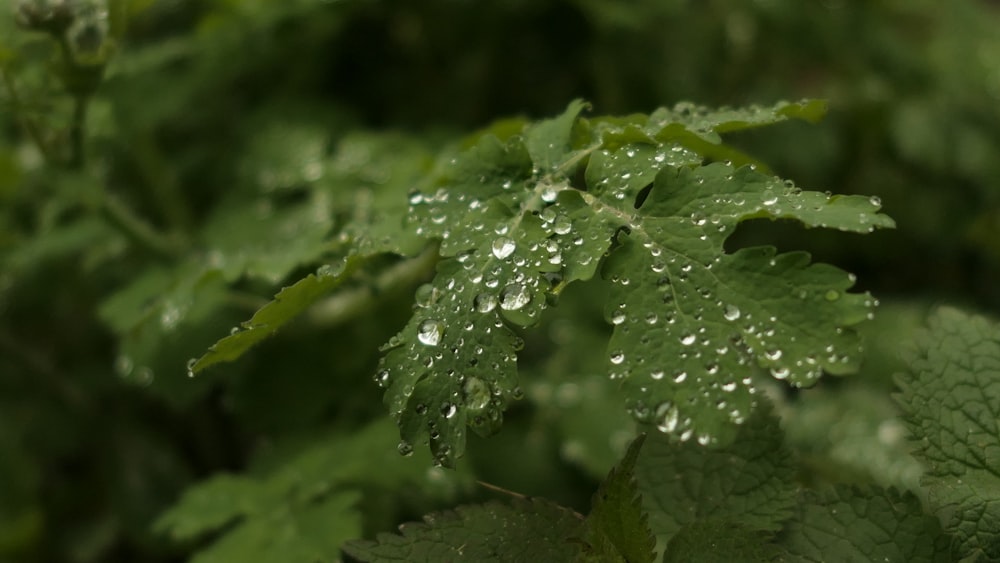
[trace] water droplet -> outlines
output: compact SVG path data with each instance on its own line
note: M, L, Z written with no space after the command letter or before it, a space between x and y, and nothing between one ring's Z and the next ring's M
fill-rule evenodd
M555 201L557 197L558 191L554 187L550 186L546 186L541 192L540 197L544 202L551 203Z
M682 383L686 380L687 376L687 372L681 371L675 375L673 379L675 383Z
M670 402L668 401L661 404L657 409L657 418L661 419L657 427L662 432L667 433L671 433L675 431L678 425L679 417L679 410Z
M457 411L457 406L452 403L444 403L441 408L441 414L444 418L449 419L455 415Z
M767 197L761 202L766 206L770 206L776 204L778 200L778 197L774 195L771 195Z
M825 294L825 299L829 301L833 301L837 300L840 296L840 292L830 289L832 290L828 290Z
M491 396L489 388L487 384L481 380L475 377L468 377L463 384L463 390L465 398L465 403L468 408L472 410L483 410L489 403Z
M525 286L520 284L512 284L505 287L501 293L499 305L503 310L518 310L522 308L531 301L531 294Z
M492 252L497 259L504 259L510 256L516 250L516 245L514 241L506 237L499 237L493 241L492 248Z
M378 371L375 375L374 380L379 386L383 388L387 386L389 382L390 376L390 371L387 369L383 369Z
M474 299L474 306L476 310L481 313L486 313L491 311L498 305L498 299L493 294L483 293L477 295Z
M405 440L401 440L398 445L397 449L400 455L407 457L411 456L413 452L413 446L409 442Z
M616 365L621 364L625 360L625 356L623 352L619 351L615 351L611 353L610 358L611 363Z
M873 206L877 207L881 207L882 203L880 198L877 196L870 196L869 201Z
M612 324L616 325L620 325L626 321L627 317L624 311L619 310L612 314L611 319Z
M724 383L721 387L722 390L726 392L731 392L735 390L737 386L736 382L734 381L731 381Z
M656 370L658 371L653 371L651 374L651 378L655 380L660 380L664 377L665 373L661 370Z
M425 320L420 325L418 331L418 340L423 344L430 346L435 346L439 343L444 330L443 324L435 320Z
M782 350L778 349L773 349L775 350L770 350L766 351L764 355L768 360L775 361L779 360L783 356Z
M739 308L731 304L726 306L724 312L724 318L729 321L734 321L739 319L741 315L741 312Z
M790 375L790 371L786 366L781 368L775 368L771 370L772 376L777 379L782 380L786 379Z
M561 235L566 235L571 231L572 227L572 221L564 216L559 216L561 217L557 217L553 226L553 230L556 234Z
M680 339L681 344L687 346L694 344L696 340L696 336L693 334L689 334L684 336Z

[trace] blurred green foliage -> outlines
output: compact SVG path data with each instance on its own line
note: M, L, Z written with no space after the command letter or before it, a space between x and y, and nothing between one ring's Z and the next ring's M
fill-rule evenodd
M241 472L267 488L290 458L316 447L352 448L325 430L352 433L386 417L373 382L377 348L404 324L419 275L372 297L375 273L392 264L369 264L346 286L364 307L344 313L342 302L327 301L241 361L189 380L185 364L291 283L340 254L351 224L391 229L384 217L398 194L432 166L431 156L454 139L501 116L554 116L573 98L587 98L601 115L646 112L684 99L710 105L740 105L809 97L829 99L831 113L820 126L793 124L735 135L733 143L806 189L878 195L899 229L856 238L768 222L742 227L732 245L788 244L850 271L884 303L879 320L868 327L869 353L863 372L799 394L775 388L777 411L795 426L787 441L816 470L804 479L913 487L916 470L894 425L898 409L888 400L900 342L908 339L930 305L945 300L990 313L1000 309L1000 15L994 2L910 0L637 0L518 0L509 2L353 0L16 0L0 22L0 561L178 561L202 544L171 544L152 524L191 484L220 472ZM499 485L580 508L628 443L632 427L596 359L608 330L584 293L564 296L576 313L542 323L520 357L527 399L511 410L502 435L470 443L464 470ZM458 484L399 494L405 460L394 455L378 470L343 478L365 495L361 533L367 537L433 509L488 495ZM16 21L68 8L94 24L47 32L16 25Z

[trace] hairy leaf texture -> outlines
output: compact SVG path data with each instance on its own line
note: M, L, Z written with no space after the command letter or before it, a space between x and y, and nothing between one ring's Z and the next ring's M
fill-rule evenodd
M899 383L904 388L899 398L916 447L914 454L927 467L921 484L927 489L929 507L941 521L946 532L954 534L959 557L975 560L1000 560L1000 430L1000 326L985 317L971 316L951 308L942 308L931 317L929 330L919 341L916 352L910 360L910 374L900 376Z

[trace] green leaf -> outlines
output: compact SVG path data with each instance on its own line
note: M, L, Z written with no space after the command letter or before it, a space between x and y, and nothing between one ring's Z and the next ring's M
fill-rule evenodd
M195 361L189 368L192 374L197 373L217 363L233 361L240 357L256 344L271 336L286 324L294 319L316 301L339 286L352 275L363 260L359 257L351 256L337 267L323 266L315 274L311 274L291 286L283 288L274 299L255 313L250 320L243 323L241 329L220 340L211 346L206 353Z
M735 441L726 448L709 448L693 443L674 444L662 434L650 433L636 466L636 475L644 506L649 514L649 524L661 544L666 544L683 526L696 522L716 520L739 522L747 531L776 531L792 513L795 500L795 469L790 452L783 443L783 435L769 404L765 402L756 409L751 417L741 425Z
M327 437L280 464L273 471L261 476L241 476L219 475L189 488L177 504L161 516L155 525L158 531L168 533L175 539L192 539L215 531L224 530L221 538L199 553L195 561L236 561L255 562L336 560L341 543L360 534L359 494L352 489L362 485L395 489L406 486L426 489L438 486L450 476L427 470L427 459L406 459L382 446L396 431L388 420L377 422L351 434Z
M617 237L619 244L605 264L604 274L613 284L606 316L616 327L609 346L612 378L621 379L632 410L640 420L651 422L683 440L696 435L702 442L727 442L751 409L753 388L749 375L755 365L796 386L812 385L824 371L840 374L855 370L860 360L860 341L851 327L872 315L873 301L867 294L848 293L854 277L827 264L810 264L809 255L800 251L777 255L772 247L744 248L730 254L723 252L723 243L741 221L752 217L793 218L805 224L863 233L892 221L875 213L878 205L862 197L829 197L822 193L805 192L746 167L735 170L721 163L698 168L666 168L660 172L639 209L623 217L629 235ZM613 178L612 182L594 185L592 192L606 205L635 200L644 182L627 178L627 154L599 154L592 158L587 177ZM641 161L646 151L636 150L634 158Z
M603 274L613 282L608 318L615 326L609 351L612 379L622 379L630 410L642 421L654 421L680 438L723 443L732 438L737 422L748 417L752 404L749 376L755 363L797 386L812 384L822 372L845 373L857 367L859 342L851 327L869 317L874 302L866 295L846 293L854 279L834 267L810 264L806 253L776 254L772 248L743 249L727 255L722 245L740 222L755 218L792 219L807 225L864 233L893 224L874 199L805 192L772 176L720 163L698 168L703 156L677 139L783 120L794 114L813 115L813 105L698 113L696 118L663 111L643 123L643 117L572 122L583 106L575 101L565 113L504 141L487 135L466 152L443 163L421 189L410 194L410 222L416 236L439 240L442 259L436 277L418 296L416 313L387 346L377 378L386 389L385 402L399 424L404 450L427 434L438 462L449 466L464 450L466 424L483 434L497 430L509 400L520 397L515 362L522 341L509 327L534 325L571 282L590 279L605 260Z
M905 412L905 419L916 445L914 455L927 466L922 483L926 489L928 503L948 533L956 535L959 557L979 557L989 561L1000 558L1000 414L1000 326L984 317L967 315L955 309L943 308L931 316L927 333L918 341L916 352L910 360L910 373L899 377L899 383L903 390L899 398Z
M580 547L578 536L582 523L578 515L553 503L539 499L515 499L510 505L492 501L485 504L459 507L452 511L427 515L422 523L403 524L400 534L379 534L375 541L352 541L344 545L344 551L360 561L381 562L435 563L440 561L499 562L542 561L556 563L573 561Z
M633 441L621 462L611 472L593 497L591 511L586 520L584 538L589 544L585 559L597 561L619 561L633 563L652 563L654 556L653 549L655 542L647 524L647 517L643 509L634 474L634 470L645 436L641 435Z
M327 236L332 224L327 198L318 192L306 203L274 210L274 203L268 200L253 201L245 204L222 204L203 230L204 243L207 248L206 261L207 267L220 270L227 281L232 282L245 275L277 284L299 265L315 262L330 246Z
M667 563L678 563L694 561L708 563L753 562L769 562L774 560L779 552L778 548L770 543L768 536L761 532L747 529L736 521L704 520L690 523L680 528L667 544L662 562Z
M319 501L292 511L280 511L269 513L239 526L206 549L200 551L191 559L191 563L226 563L236 561L251 563L312 563L318 561L338 561L341 544L361 533L362 517L356 507L360 498L360 493L339 491Z
M943 534L940 525L934 517L924 513L918 499L911 494L900 495L896 490L867 487L862 489L839 486L820 492L806 491L801 497L797 517L790 521L782 534L781 543L788 551L788 561L876 561L943 562L952 561L948 537Z
M528 130L525 141L526 148L533 161L542 171L547 172L553 171L564 164L571 149L570 145L572 130L580 112L588 106L581 100L573 100L563 114L555 118L543 121Z

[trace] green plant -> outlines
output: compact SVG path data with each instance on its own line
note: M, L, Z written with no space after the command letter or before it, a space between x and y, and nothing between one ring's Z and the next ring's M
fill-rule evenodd
M558 47L560 67L592 77L594 109L620 114L683 95L713 102L726 90L766 99L802 92L798 79L739 88L763 58L795 69L800 45L835 99L832 119L805 132L827 109L815 100L716 110L687 103L627 117L597 117L579 100L551 119L510 118L464 138L457 131L514 108L541 114L576 94L555 86L528 97L512 75L483 82L476 65L514 53L471 45L455 79L483 95L463 97L429 130L382 130L374 124L408 125L439 102L438 54L465 44L476 20L446 0L406 9L384 2L240 2L170 3L30 0L16 3L18 22L35 35L0 23L0 121L0 261L0 556L29 561L258 561L375 560L992 560L1000 558L996 536L998 331L993 321L944 308L922 330L928 300L886 291L916 283L894 271L926 201L946 201L933 183L954 173L987 203L945 223L969 219L976 260L990 264L990 121L920 110L936 99L947 109L953 69L943 58L917 71L909 33L936 17L933 7L873 3L856 19L825 5L717 3L727 18L684 12L680 3L645 3L624 11L594 1L481 8L499 22L532 23L514 46L541 40ZM854 72L825 65L824 44L900 13L884 43L852 45L857 60L888 61L893 88L926 81L907 101L873 100ZM741 46L739 67L666 52L643 18L712 44L720 33ZM405 47L406 61L369 83L350 80L354 56L382 40ZM919 204L892 207L909 220L888 239L879 197L807 192L785 176L900 201L898 184ZM969 299L989 303L988 275L940 267L927 287L968 289ZM934 48L993 52L984 37L935 31ZM934 219L918 226L930 257L955 254ZM939 119L962 147L954 156L925 125ZM510 67L561 75L534 56ZM545 25L551 15L569 16L565 34ZM994 79L961 75L962 92ZM337 76L333 102L318 76ZM394 94L426 73L426 88ZM905 362L897 357L901 342L914 342ZM950 26L978 14L966 5ZM420 515L398 535L383 532ZM822 261L850 265L857 278Z

